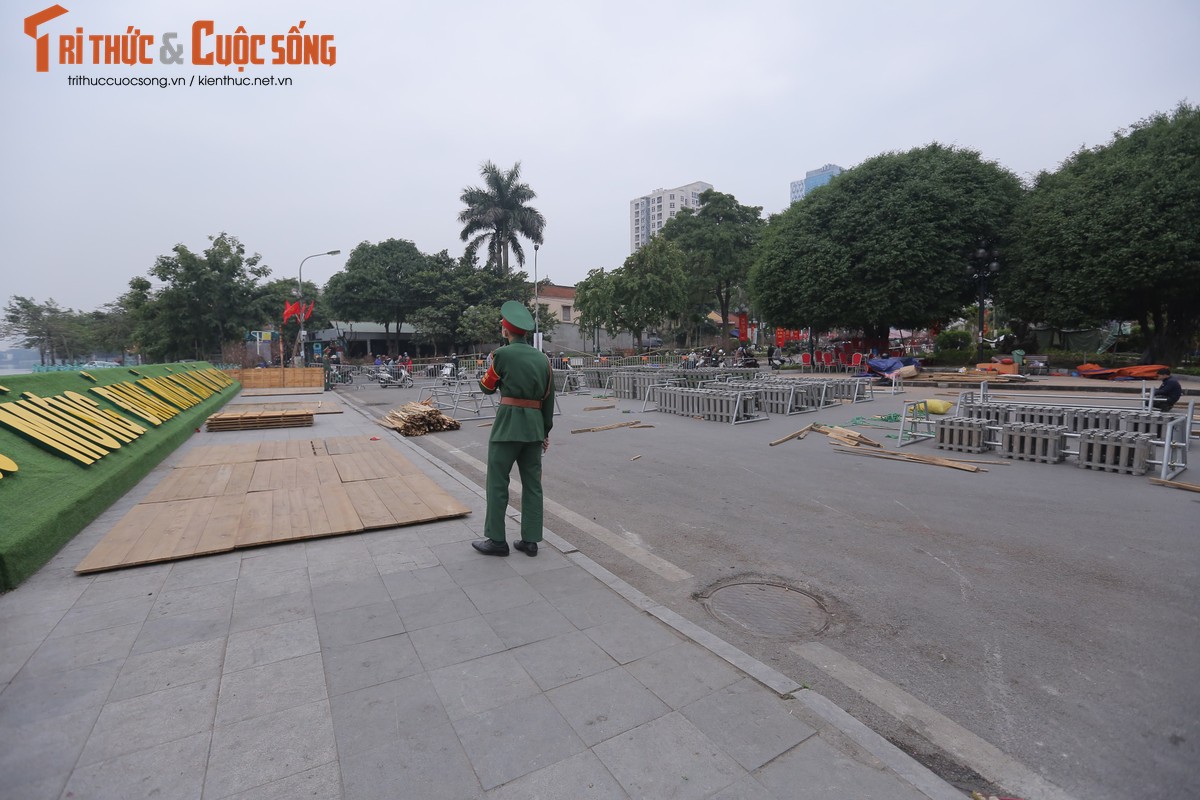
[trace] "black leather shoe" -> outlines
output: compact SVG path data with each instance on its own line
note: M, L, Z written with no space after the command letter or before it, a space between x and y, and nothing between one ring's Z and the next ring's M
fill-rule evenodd
M531 557L536 557L538 550L538 544L535 542L527 542L523 540L519 540L514 543L513 547Z
M505 542L497 542L488 538L472 542L472 547L482 554L505 557L509 555L510 551L508 544Z

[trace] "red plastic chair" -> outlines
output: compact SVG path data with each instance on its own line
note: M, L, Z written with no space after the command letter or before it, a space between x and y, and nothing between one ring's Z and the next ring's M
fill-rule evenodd
M811 354L807 352L801 352L801 365L803 369L807 370L813 368L813 362Z
M849 363L848 370L856 373L862 371L863 355L860 351L853 354Z
M822 368L826 371L832 371L834 367L834 354L830 351L825 351L822 355Z

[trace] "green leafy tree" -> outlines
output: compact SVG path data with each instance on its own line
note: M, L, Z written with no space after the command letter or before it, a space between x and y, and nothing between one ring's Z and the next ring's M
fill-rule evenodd
M1200 108L1182 104L1171 113L1155 115L1118 134L1108 145L1077 151L1054 173L1041 173L1017 218L1021 237L1013 249L1011 267L1000 275L1006 308L1029 319L1064 327L1094 325L1113 320L1138 320L1147 336L1146 362L1173 363L1193 344L1200 329Z
M92 336L90 322L87 317L71 309L61 309L53 299L42 302L22 296L12 296L4 310L3 320L0 324L0 338L15 338L21 347L39 350L40 364L73 363L80 360L92 350Z
M983 161L977 152L934 144L901 153L884 154L868 160L769 220L749 282L750 296L769 324L791 328L858 328L874 339L886 339L889 327L915 328L954 318L972 299L974 287L967 269L967 259L981 236L1003 250L1010 241L1011 220L1025 192L1018 177L994 163Z
M613 304L611 276L601 267L589 271L587 277L575 285L574 310L576 314L576 322L582 335L593 336L600 330L608 327L612 319L611 308Z
M408 240L389 239L377 244L362 242L352 250L343 270L332 276L324 288L329 314L345 320L370 321L384 326L385 334L390 340L388 347L389 355L400 353L399 334L402 326L420 305L412 291L413 283L427 266L427 258Z
M576 288L576 304L581 316L581 326L590 330L601 324L612 336L627 330L632 334L639 348L644 331L662 324L665 319L678 316L683 311L686 298L687 277L684 271L684 255L677 246L663 237L657 236L625 260L623 266L609 273L595 269Z
M525 265L525 254L520 241L522 237L537 245L542 244L545 221L542 214L527 204L537 197L529 185L520 181L520 161L507 171L502 170L489 160L480 168L485 186L464 188L460 199L467 207L459 214L458 221L464 225L461 234L461 240L468 243L468 257L472 260L479 247L487 244L487 265L504 276L509 273L509 255L511 250L520 266Z
M699 195L701 205L698 211L688 208L683 209L662 228L662 236L676 243L684 255L687 272L692 281L693 293L714 302L722 317L722 341L728 338L728 316L735 295L746 283L764 225L760 207L740 205L734 196L709 189Z
M471 305L464 310L459 320L458 337L459 341L472 345L471 350L478 350L480 346L496 342L499 337L501 318L499 307L494 305Z
M245 333L259 321L259 289L256 282L270 273L258 254L247 256L245 248L237 237L222 233L209 239L211 245L201 254L192 253L184 244L175 245L172 255L159 256L148 274L162 283L156 290L136 279L130 283L136 297L138 323L134 331L140 348L151 360L200 359L221 353L223 343L242 342Z

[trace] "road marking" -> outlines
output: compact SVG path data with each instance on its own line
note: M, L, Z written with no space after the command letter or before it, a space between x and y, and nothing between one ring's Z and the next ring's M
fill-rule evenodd
M792 651L922 735L930 741L988 780L1020 795L1028 800L1074 800L1071 796L989 743L949 719L898 687L886 681L850 659L820 643L809 642L790 646Z
M640 565L669 581L676 582L693 578L692 574L587 518L549 499L544 499L544 509L629 558ZM435 438L428 438L427 441L440 447L485 474L487 470L486 464L467 454L461 449Z

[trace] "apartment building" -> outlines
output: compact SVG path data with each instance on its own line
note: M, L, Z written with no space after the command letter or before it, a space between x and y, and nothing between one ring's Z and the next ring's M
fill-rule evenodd
M667 189L655 189L652 193L630 200L630 252L635 252L660 230L666 222L684 208L699 208L699 194L714 187L706 182L698 181L683 186Z

